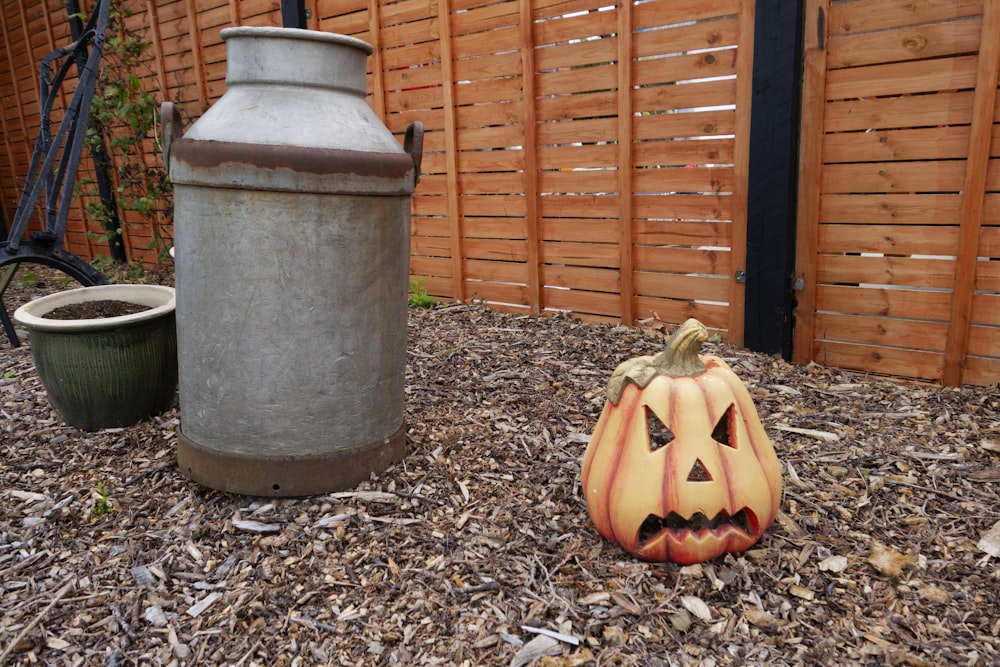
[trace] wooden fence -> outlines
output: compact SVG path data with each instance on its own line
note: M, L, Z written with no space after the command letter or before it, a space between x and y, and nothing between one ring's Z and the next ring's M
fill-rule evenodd
M741 286L732 277L741 264L745 218L746 146L754 2L746 0L687 0L610 6L606 0L426 1L320 0L308 3L310 27L357 36L373 44L370 103L394 132L401 134L412 119L426 124L423 176L413 205L412 270L432 294L448 299L479 299L521 311L567 310L592 319L633 321L655 312L667 322L693 315L738 342L742 331ZM226 25L281 25L278 1L129 1L137 12L133 22L150 27L150 76L164 99L176 99L192 120L224 91L225 51L217 32ZM20 101L6 99L4 135L10 164L2 171L4 207L12 211L17 181L34 128L31 113L34 61L65 39L62 1L51 0L25 12L17 3L4 3L4 23L24 25L7 49ZM99 251L85 235L81 216L67 237L70 248L87 256ZM144 242L141 226L128 229L134 255Z
M830 1L809 0L806 27L806 72L804 88L798 260L802 282L795 328L794 359L944 382L950 385L996 383L1000 378L1000 137L997 89L1000 66L1000 1L958 0L951 2Z
M631 322L654 315L671 324L695 315L734 344L743 342L750 118L755 0L657 0L621 4L604 0L306 0L309 28L354 35L372 44L369 103L399 137L413 119L426 124L422 178L414 199L410 273L444 299L484 299L497 307L526 312L565 310L589 320ZM998 0L951 0L915 3L902 0L807 0L797 255L794 348L795 360L959 384L1000 382L1000 262L1000 244L996 89ZM126 0L151 43L147 79L159 97L179 102L189 124L225 91L225 47L218 30L229 25L281 25L280 0ZM0 27L5 35L0 56L1 205L10 221L37 125L37 61L67 39L64 0L0 0ZM106 251L78 211L72 219L66 243L84 258ZM132 257L149 258L149 232L138 219L129 219L125 230Z
M403 2L377 6L364 0L319 2L319 27L351 34L376 42L374 105L396 133L412 120L422 120L427 130L422 181L414 205L411 269L435 295L459 299L479 298L503 307L533 311L566 310L591 319L631 322L655 312L668 322L694 315L739 341L742 329L740 285L732 279L740 265L745 221L745 175L754 2L727 0L610 4L605 0L547 0Z

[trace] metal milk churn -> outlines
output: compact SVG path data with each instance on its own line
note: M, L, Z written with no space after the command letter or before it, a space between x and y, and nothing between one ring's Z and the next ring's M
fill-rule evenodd
M227 92L181 137L180 119L170 102L163 105L164 154L174 186L175 266L181 422L176 459L183 474L215 489L251 495L302 496L351 487L403 457L405 446L403 407L411 198L419 174L423 131L419 122L409 126L403 148L365 102L367 43L348 36L298 29L239 27L222 30L227 50Z

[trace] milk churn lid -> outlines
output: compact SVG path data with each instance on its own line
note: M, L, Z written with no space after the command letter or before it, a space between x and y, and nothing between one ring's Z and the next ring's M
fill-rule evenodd
M221 31L231 50L227 68L227 92L182 136L179 114L172 103L164 103L161 108L164 132L163 157L173 184L211 187L334 194L411 195L418 180L423 128L416 122L407 132L407 145L401 148L392 134L365 102L365 59L373 52L370 44L351 36L317 31L274 27L233 27Z
M278 36L289 39L301 39L313 41L321 41L355 47L364 51L370 56L373 52L373 47L368 43L358 38L348 35L294 28L287 28L272 26L238 26L221 29L220 36L225 40L230 38L243 36L258 37Z

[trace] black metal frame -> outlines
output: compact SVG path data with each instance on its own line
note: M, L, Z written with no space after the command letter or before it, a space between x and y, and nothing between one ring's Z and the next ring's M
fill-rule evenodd
M752 350L769 354L781 353L784 358L791 359L794 300L794 284L798 148L804 19L802 3L785 0L758 0L756 6L748 193L747 250L744 332L744 346Z
M60 270L85 285L105 284L107 279L87 262L63 249L62 245L77 172L85 138L91 103L94 96L108 21L110 0L99 0L79 37L72 43L45 56L41 61L39 78L41 98L40 127L17 209L5 241L0 244L0 267L9 267L0 280L0 319L12 346L18 347L19 341L2 298L21 262L32 262L47 265ZM69 70L76 63L79 75L76 88L57 131L52 136L50 116L55 98ZM24 239L29 222L41 199L44 229ZM60 59L62 63L53 72L53 64Z
M281 11L283 27L288 28L307 29L307 18L305 4L304 0L281 0Z
M120 231L121 227L118 204L114 190L114 184L110 175L111 159L108 154L102 123L91 117L87 125L92 136L88 142L93 160L95 182L105 216L104 225L109 237L108 242L110 255L113 260L123 263L128 260L127 254ZM84 32L78 0L67 0L66 5L72 37L74 41L80 40ZM76 53L78 72L86 65L87 55L86 49L79 49Z

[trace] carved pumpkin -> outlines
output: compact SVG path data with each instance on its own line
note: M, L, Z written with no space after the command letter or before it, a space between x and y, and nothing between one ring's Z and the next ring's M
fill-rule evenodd
M609 380L606 402L583 459L581 482L588 510L595 527L605 538L644 560L690 564L749 549L773 521L778 511L781 497L781 467L749 394L742 382L723 360L712 355L698 356L698 349L708 334L704 324L690 318L668 340L666 350L659 355L634 358L620 365Z

